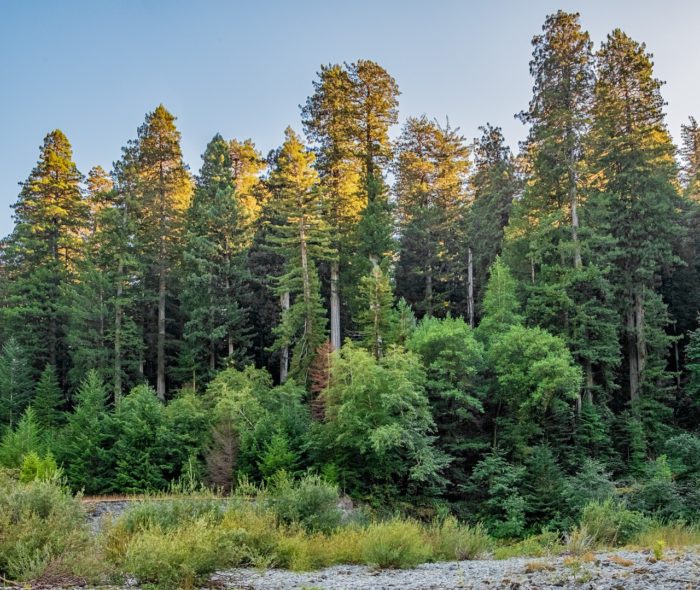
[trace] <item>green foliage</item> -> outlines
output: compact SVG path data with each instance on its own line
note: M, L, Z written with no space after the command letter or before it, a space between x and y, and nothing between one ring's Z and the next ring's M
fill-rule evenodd
M312 475L307 475L295 482L285 471L277 471L274 477L269 480L263 500L263 504L271 509L277 516L280 522L284 524L299 524L306 530L310 532L320 531L326 533L330 533L340 525L341 515L338 505L339 501L339 495L337 487L326 482L318 476Z
M650 523L648 519L638 512L629 510L615 501L609 499L602 502L592 502L585 506L581 514L580 525L591 537L595 544L607 546L614 546L618 544L625 544L648 527Z
M498 256L491 267L482 305L483 316L478 328L478 334L482 341L488 342L513 326L520 324L522 319L519 313L519 304L516 293L516 283L507 266Z
M427 532L427 538L432 550L432 558L437 561L468 560L477 558L490 549L492 542L482 525L470 526L461 523L453 517L449 517L443 520L434 522Z
M104 493L113 489L114 465L111 450L113 439L113 418L107 411L107 394L101 381L96 372L91 371L79 387L75 397L76 404L58 438L55 450L58 462L62 465L69 484L76 490L82 489L87 493Z
M60 410L64 400L57 378L55 370L53 366L47 365L41 375L36 387L35 396L32 404L36 417L38 425L45 431L50 431L60 425L63 416Z
M54 561L63 558L70 564L70 558L89 548L89 538L85 516L79 502L55 483L39 480L19 483L0 474L0 577L23 581L39 577Z
M426 486L441 487L444 481L441 474L448 460L434 445L432 433L434 426L424 388L425 374L416 356L393 348L381 360L347 342L333 358L331 370L331 382L326 399L326 422L320 430L320 444L325 456L332 459L339 468L341 481L349 490L365 493L373 489L392 495L405 492L420 486L427 492Z
M484 411L483 400L485 396L483 346L475 338L473 332L461 318L448 319L424 318L407 342L407 348L418 355L426 371L426 389L437 428L438 437L435 444L452 460L446 474L454 486L464 482L467 475L467 461L475 450L486 445L478 436L479 420Z
M0 426L7 426L12 429L31 399L33 386L31 378L31 369L25 352L14 337L10 337L4 344L0 353Z
M478 511L477 516L482 521L493 536L499 538L509 538L521 536L525 529L525 513L526 503L521 491L525 474L525 467L512 465L497 449L476 464L465 490L472 495Z
M25 456L33 452L40 453L44 447L39 426L37 422L35 414L32 408L28 407L25 411L14 430L6 430L0 442L0 465L12 468L20 468Z
M48 453L43 457L39 456L37 452L33 451L24 455L20 471L19 478L21 483L26 483L37 480L42 481L48 481L58 479L61 473L52 454Z
M362 555L365 562L376 567L383 568L397 569L414 567L428 560L431 555L431 549L425 539L420 526L414 522L395 519L389 521L370 525L362 544Z

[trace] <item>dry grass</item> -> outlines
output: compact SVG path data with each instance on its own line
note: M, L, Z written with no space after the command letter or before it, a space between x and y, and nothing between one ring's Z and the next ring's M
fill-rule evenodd
M552 571L556 568L552 564L542 561L533 561L526 564L524 571L528 574L533 573L544 571Z
M618 555L613 555L609 557L609 561L610 561L620 566L625 567L631 567L635 562L631 560Z

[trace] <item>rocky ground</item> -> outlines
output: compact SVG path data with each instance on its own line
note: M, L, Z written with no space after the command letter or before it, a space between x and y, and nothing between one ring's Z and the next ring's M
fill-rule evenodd
M359 566L341 566L310 573L295 573L279 570L257 571L253 569L242 569L216 573L211 580L218 586L233 590L430 590L630 590L700 590L700 549L666 553L662 560L656 562L650 553L625 551L590 555L584 558L561 557L536 559L518 558L503 560L481 560L428 564L410 570L378 571Z

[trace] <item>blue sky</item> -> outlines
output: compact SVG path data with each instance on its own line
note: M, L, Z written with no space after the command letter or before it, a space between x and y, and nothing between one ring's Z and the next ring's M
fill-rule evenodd
M226 137L252 138L264 152L278 145L288 123L300 130L299 106L309 95L319 64L367 58L381 63L396 79L401 90L400 117L424 114L444 120L445 116L469 138L477 136L477 127L487 121L502 126L510 144L515 147L526 131L512 116L527 105L532 85L528 70L531 37L539 31L546 15L560 8L578 11L597 46L609 31L618 26L654 52L657 76L663 80L670 129L676 138L688 114L700 115L700 62L697 58L697 24L700 20L700 1L578 1L334 0L259 1L99 0L0 0L0 236L12 230L10 205L17 198L18 182L26 178L37 158L43 136L54 127L64 130L73 145L76 162L83 173L97 163L108 169L149 111L162 102L178 117L185 158L195 173L206 142L218 131Z

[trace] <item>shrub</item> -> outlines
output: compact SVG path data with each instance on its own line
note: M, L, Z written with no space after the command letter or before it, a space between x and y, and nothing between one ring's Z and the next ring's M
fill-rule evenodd
M460 523L453 517L448 517L443 520L434 522L427 532L427 538L432 550L433 559L449 561L455 559L460 560L474 559L489 549L492 542L482 525L470 526Z
M257 566L262 565L272 565L277 559L278 541L281 535L276 516L271 512L260 506L254 505L248 502L243 501L229 507L226 511L220 525L221 529L235 538L237 543L243 550L240 554L242 564Z
M538 535L534 535L516 543L505 545L498 547L494 550L494 559L507 559L513 557L541 557L559 554L565 551L558 533L547 531Z
M48 453L43 457L33 451L23 457L19 478L21 482L26 483L36 480L47 481L60 477L60 471L52 454Z
M177 529L163 530L157 527L139 532L130 540L122 564L123 569L137 578L140 583L153 583L164 588L192 588L219 567L226 565L235 549L222 532L205 519L197 520Z
M120 517L117 526L125 529L128 534L132 534L152 528L158 528L166 531L175 529L198 520L206 520L215 524L222 520L225 510L225 502L217 498L194 496L181 498L164 500L154 499L136 503L129 507Z
M288 524L298 523L306 530L312 532L319 531L329 533L340 525L342 515L338 508L339 496L337 487L327 482L317 475L308 475L296 482L284 471L279 471L272 477L263 503L272 509L278 517L281 523Z
M598 545L613 545L625 543L649 526L649 520L641 513L629 510L610 499L603 502L592 502L586 505L583 510L580 523L581 527L586 529L590 535L593 542Z
M425 541L422 529L416 522L394 519L386 522L373 524L368 527L362 546L362 553L363 559L367 564L381 568L410 568L431 559L431 548Z
M89 535L82 508L77 500L55 483L39 481L20 483L0 475L0 575L13 579L26 580L40 576L49 564L66 556L83 552L89 543Z

